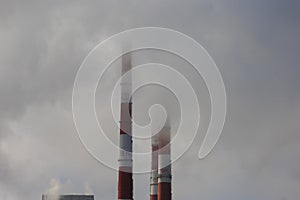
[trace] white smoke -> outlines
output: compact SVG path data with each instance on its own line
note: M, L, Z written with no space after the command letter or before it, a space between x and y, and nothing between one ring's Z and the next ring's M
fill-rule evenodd
M50 181L50 188L45 192L45 196L44 196L43 200L59 200L59 197L62 189L62 185L61 183L58 179L52 178Z
M78 191L78 187L77 189L75 182L74 184L71 180L67 180L67 181L62 183L59 179L55 178L52 178L50 181L50 186L46 191L44 194L43 199L44 200L59 200L61 195L64 194L78 194L73 192L75 191ZM92 195L93 193L93 191L89 183L87 182L86 181L83 185L83 187L81 187L83 192L82 193L86 195Z
M85 182L84 187L85 195L89 195L93 194L93 191L89 183L87 182Z

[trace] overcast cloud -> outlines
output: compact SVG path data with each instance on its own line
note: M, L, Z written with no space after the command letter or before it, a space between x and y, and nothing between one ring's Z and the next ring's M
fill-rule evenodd
M0 0L0 200L41 199L41 195L50 191L57 191L63 193L94 193L97 199L115 199L117 190L117 173L100 164L90 156L80 142L73 122L71 106L73 84L76 73L83 59L94 46L111 35L130 28L153 26L175 29L192 37L205 47L217 64L223 76L228 98L228 110L226 122L221 139L209 157L203 160L198 160L197 155L201 142L201 135L182 158L173 164L173 199L246 200L291 200L298 199L300 195L300 94L299 90L300 80L299 54L300 50L300 2L295 0L243 0L153 1L102 1L32 1ZM149 174L135 175L135 199L147 199L149 194Z

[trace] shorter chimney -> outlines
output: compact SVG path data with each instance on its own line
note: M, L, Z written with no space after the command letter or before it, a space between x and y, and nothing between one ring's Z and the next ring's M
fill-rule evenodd
M171 200L171 165L170 148L171 144L170 143L170 127L169 125L165 125L159 133L158 136L158 200Z

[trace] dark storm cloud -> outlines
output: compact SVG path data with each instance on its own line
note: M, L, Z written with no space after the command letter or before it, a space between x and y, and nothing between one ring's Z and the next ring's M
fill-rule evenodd
M200 142L199 138L185 156L174 165L174 199L198 199L201 194L206 199L296 199L299 195L300 177L299 140L299 87L300 83L299 78L300 26L300 3L296 1L258 1L217 0L213 1L88 1L0 1L0 8L0 141L0 199L39 199L42 192L47 191L51 179L58 179L67 191L84 192L84 182L88 181L98 198L111 199L116 195L116 174L91 159L84 149L76 136L71 110L71 93L76 72L81 62L88 52L99 42L112 34L131 28L143 26L159 26L178 30L194 38L206 48L217 63L223 76L227 91L228 101L228 116L222 137L211 156L205 160L199 161L196 156ZM136 179L136 198L146 198L148 193L148 175L138 175Z

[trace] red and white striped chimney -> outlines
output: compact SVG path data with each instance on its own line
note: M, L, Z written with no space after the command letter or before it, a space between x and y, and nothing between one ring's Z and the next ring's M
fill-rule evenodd
M158 188L158 139L157 135L153 135L151 143L152 143L152 152L151 169L150 186L150 200L157 200Z
M170 143L170 127L169 125L165 125L165 127L159 132L158 139L158 200L171 200L171 165L170 148L171 144Z
M121 103L120 126L120 141L119 145L120 149L119 161L118 184L118 200L133 200L133 190L132 167L132 128L131 115L132 111L131 92L131 78L129 74L126 79L122 77L121 84ZM131 58L130 54L122 55L122 75L131 70Z

